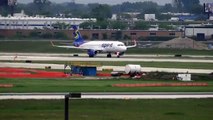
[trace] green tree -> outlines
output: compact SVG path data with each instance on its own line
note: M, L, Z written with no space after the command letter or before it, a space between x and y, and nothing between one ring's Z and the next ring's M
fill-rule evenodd
M156 16L158 20L167 20L171 18L173 16L171 15L166 15L160 14Z
M171 5L173 4L168 3L166 4L162 7L162 12L173 12L174 10L173 6Z
M200 3L200 1L198 0L181 0L184 8L189 11L190 11L190 8L195 5L199 5Z
M162 28L168 30L173 30L174 28L170 25L166 23L161 23L160 25L159 23L159 28Z
M67 24L63 22L64 23L60 23L58 22L52 25L53 27L53 28L62 30L67 29L71 28L70 27L70 24Z
M200 0L173 0L174 5L175 5L179 12L184 12L182 11L191 12L193 11L196 12L194 11L199 12L195 10L197 9L198 7L200 11Z
M13 15L14 11L14 5L13 7L9 7L8 4L8 0L0 0L0 14L4 16L6 16L10 13L12 13Z
M95 24L94 22L84 22L80 24L80 28L87 29L92 29Z
M127 24L121 21L113 21L111 22L110 23L110 28L113 29L118 29L123 30L127 28Z
M42 8L45 7L47 5L51 4L52 3L48 0L34 0L34 2L33 3L37 5L40 10L44 9Z
M99 28L100 29L107 29L109 24L110 23L106 20L102 20L104 21L97 21L96 24Z
M141 30L149 30L147 29L151 26L145 22L143 22L139 21L141 22L136 22L134 28L132 29Z
M54 36L53 37L57 39L63 39L67 40L68 39L67 35L63 32L55 32Z
M183 7L182 0L173 0L173 3L176 9L175 8L175 12L182 12L183 11Z
M202 14L203 12L203 6L199 4L195 4L197 5L193 5L190 9L190 12L196 14Z
M48 9L51 4L52 3L48 0L34 0L33 2L37 9L36 8L35 13L42 14L40 15L45 15L49 16L50 14L50 13L49 9Z
M131 3L129 2L125 2L120 5L116 5L112 6L112 9L113 13L129 12L142 12L147 11L145 10L152 8L150 9L154 8L158 8L159 7L157 3L150 1L146 1L144 2L135 2Z
M39 38L41 36L39 32L37 31L32 31L31 33L30 31L29 37L34 38Z
M108 19L106 18L111 18L112 14L112 13L111 9L109 5L100 5L98 6L94 8L93 8L91 12L92 16L93 17L97 18L98 21L102 21Z
M44 32L41 36L42 38L47 39L51 39L53 36L51 33L47 32L45 34Z
M143 12L147 14L159 14L158 8L154 7L150 7L146 9L145 8Z

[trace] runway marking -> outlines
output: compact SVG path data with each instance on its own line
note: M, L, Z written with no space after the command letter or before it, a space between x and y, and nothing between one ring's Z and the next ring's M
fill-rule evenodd
M52 56L59 57L73 57L74 54L78 54L80 58L81 57L88 57L88 55L84 53L16 53L0 52L0 55L3 56L9 55L10 56L20 55L23 56L50 56L54 57ZM126 58L130 57L131 58L135 57L137 58L152 57L157 58L164 57L164 58L173 57L174 59L174 55L170 54L172 55L158 54L126 54L121 58ZM186 57L189 58L213 58L213 56L211 55L182 55L182 58ZM97 57L106 57L106 54L98 54Z
M181 92L159 92L152 93L154 92L148 93L136 93L132 92L134 93L82 93L80 99L177 99L200 98L213 98L213 93L211 92L185 92L187 93ZM19 94L13 93L1 93L0 96L0 100L17 99L21 100L36 99L64 99L65 95L65 93L57 94L59 93L38 93L40 94L34 93L17 93Z
M0 84L0 88L11 88L15 85L12 84Z

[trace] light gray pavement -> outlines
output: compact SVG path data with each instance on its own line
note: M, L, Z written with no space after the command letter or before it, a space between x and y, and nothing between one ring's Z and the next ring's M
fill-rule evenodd
M0 56L16 56L16 55L20 56L18 55L23 56L47 56L52 57L50 56L55 57L53 56L58 57L73 57L74 54L78 54L80 58L81 57L87 57L89 56L85 53L69 53L71 54L65 53L12 53L4 52L0 52ZM122 56L122 58L134 57L138 58L151 57L157 58L164 57L173 57L174 59L174 55L170 55L156 54L124 54L126 55ZM212 58L213 60L213 56L211 55L182 55L182 57L191 58ZM98 54L97 57L105 57L106 59L106 54Z
M80 58L83 57L87 57L88 59L88 55L85 53L14 53L0 52L0 56L37 56L54 57L73 57L74 54L77 54ZM126 54L123 56L120 57L123 58L177 58L173 56L175 55L170 55L154 54ZM211 59L213 59L213 56L211 55L182 55L182 57L179 57L179 59L184 58L191 59L195 58L200 59L206 58ZM98 54L95 58L103 57L106 58L106 54ZM112 54L113 57L116 58L116 55Z
M81 99L173 99L194 98L192 99L197 98L199 99L204 98L213 98L213 93L211 92L141 92L133 93L135 92L130 93L126 92L121 93L117 93L115 92L111 93L103 92L105 93L99 92L101 93L82 93L81 95ZM65 94L69 94L67 93L1 93L0 96L0 100L15 99L20 99L24 100L31 99L64 99L65 95Z

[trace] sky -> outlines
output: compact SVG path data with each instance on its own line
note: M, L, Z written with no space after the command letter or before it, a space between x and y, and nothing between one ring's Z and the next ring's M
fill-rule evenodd
M122 3L123 2L128 2L126 1L130 2L149 1L157 2L158 4L163 5L166 3L170 3L173 1L171 0L75 0L76 3L81 3L85 4L92 3L109 4L113 5ZM49 0L52 2L58 3L69 2L74 1L72 0ZM32 0L18 0L19 3L28 3L34 1ZM213 0L200 0L201 3L208 2L213 2Z

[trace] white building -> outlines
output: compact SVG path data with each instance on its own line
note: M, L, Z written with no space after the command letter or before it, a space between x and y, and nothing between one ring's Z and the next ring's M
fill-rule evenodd
M213 21L213 16L211 16L210 15L209 20Z
M179 18L177 17L170 17L172 18L168 20L170 21L179 21Z
M213 39L213 24L209 24L205 25L190 25L185 27L185 36L188 37L193 37L193 36L198 38L200 40L209 39Z
M150 28L147 30L152 31L158 31L159 29L159 25L150 25Z
M9 6L16 5L17 4L17 0L8 0L8 4Z
M92 18L88 18L84 19L80 18L64 18L46 17L29 17L24 14L25 13L21 13L19 14L13 14L16 16L12 17L11 16L7 17L4 17L0 16L0 29L42 29L47 28L52 29L53 27L52 25L56 23L63 23L71 25L78 25L84 22L91 21L96 22L96 19Z
M155 14L144 14L144 17L145 21L156 21L158 19L155 18Z
M168 12L166 13L161 13L162 15L166 15L179 16L188 16L192 14L188 13L174 13Z
M112 14L111 20L112 19L113 20L117 20L117 14Z

